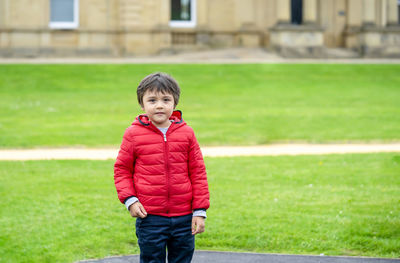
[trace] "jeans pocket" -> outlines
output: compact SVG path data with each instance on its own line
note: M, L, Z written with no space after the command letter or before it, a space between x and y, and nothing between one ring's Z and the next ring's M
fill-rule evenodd
M136 220L135 227L135 233L137 238L139 239L139 232L141 231L139 231L141 220L142 219L138 217Z
M137 229L138 228L139 228L142 221L142 218L138 217L137 217L135 225Z

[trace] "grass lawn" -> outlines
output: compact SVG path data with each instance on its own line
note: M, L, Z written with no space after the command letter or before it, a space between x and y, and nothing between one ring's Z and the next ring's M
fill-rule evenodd
M182 110L184 118L195 130L201 145L254 145L275 142L313 142L400 141L400 65L257 65L0 65L0 148L57 146L119 146L124 130L140 112L136 99L136 87L143 77L154 71L164 71L173 75L181 85L182 90L181 101L177 108Z
M272 253L350 255L400 258L400 155L392 153L379 154L259 157L206 158L211 197L211 205L206 223L206 232L196 237L196 249L268 252ZM118 202L113 182L113 161L46 161L0 162L0 262L73 262L81 259L101 258L106 256L139 253L134 232L134 219L130 217L123 205Z

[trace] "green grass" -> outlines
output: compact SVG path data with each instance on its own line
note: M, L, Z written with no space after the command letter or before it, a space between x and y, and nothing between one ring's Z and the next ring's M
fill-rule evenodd
M310 156L206 158L211 197L211 205L206 222L206 232L196 237L196 249L246 251L299 254L349 255L399 258L400 254L400 155L392 153L376 154ZM117 198L113 183L112 171L113 161L33 161L0 163L0 262L73 262L81 259L101 258L106 256L139 253L134 232L134 221Z
M0 65L0 148L57 146L119 146L124 130L140 112L136 99L136 87L143 77L154 71L164 71L173 75L181 85L182 94L178 109L182 109L184 118L195 130L201 145L254 145L275 142L297 142L400 141L400 65L256 65Z

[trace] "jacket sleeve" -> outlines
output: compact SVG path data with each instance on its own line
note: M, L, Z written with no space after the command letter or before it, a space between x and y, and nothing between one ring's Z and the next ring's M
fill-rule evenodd
M122 142L120 148L116 161L114 165L114 180L119 199L123 204L129 197L136 196L136 191L135 191L133 178L135 157L134 152L133 136L128 127L125 132L123 136Z
M193 130L190 142L189 155L188 165L189 167L189 176L191 181L192 187L192 194L193 198L192 203L192 210L201 209L208 209L210 205L209 196L209 190L208 186L206 170L202 154L197 140L195 136Z

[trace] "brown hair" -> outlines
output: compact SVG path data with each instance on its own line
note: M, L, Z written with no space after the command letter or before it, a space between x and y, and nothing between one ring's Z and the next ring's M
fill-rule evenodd
M160 72L156 72L147 76L142 80L137 88L137 98L139 103L143 108L143 97L146 91L156 92L160 92L164 94L167 93L172 95L174 99L174 108L178 103L180 95L180 90L179 86L175 80L169 75L165 73Z

